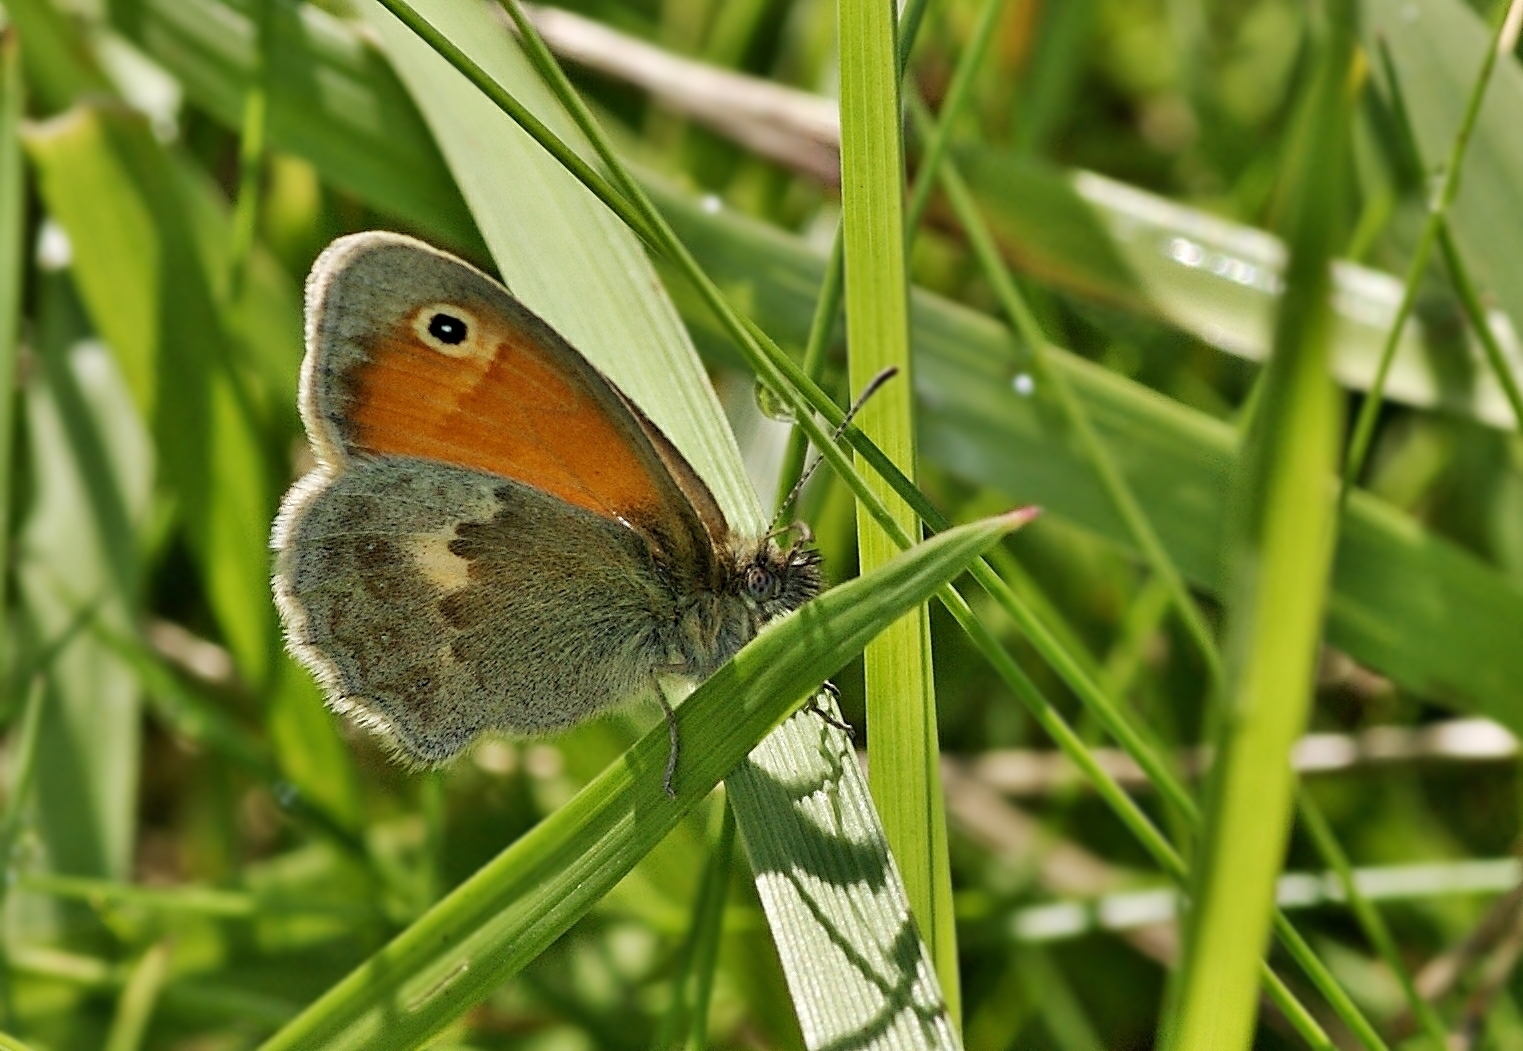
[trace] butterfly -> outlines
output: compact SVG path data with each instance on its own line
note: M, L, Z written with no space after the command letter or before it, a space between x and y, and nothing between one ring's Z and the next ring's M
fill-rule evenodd
M306 350L300 380L300 413L318 465L288 491L273 528L274 590L290 649L319 679L331 707L379 734L399 758L421 764L443 764L489 730L532 735L564 729L633 696L654 690L673 734L665 785L671 795L678 740L661 677L706 678L773 620L801 606L822 589L820 558L804 534L786 543L733 531L704 481L653 422L561 336L483 272L418 240L392 233L367 232L338 239L315 261L306 290Z

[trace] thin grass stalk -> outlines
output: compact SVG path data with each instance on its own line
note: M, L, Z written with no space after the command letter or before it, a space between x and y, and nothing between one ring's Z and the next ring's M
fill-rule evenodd
M19 129L24 115L24 93L18 32L11 26L0 33L0 580L9 579L10 500L16 401L17 356L21 323L21 303L26 271L24 229L26 183ZM0 667L8 666L4 651L4 640L0 637Z
M138 1051L143 1047L153 1012L168 974L169 954L169 942L161 941L150 947L132 968L127 981L118 997L117 1008L103 1046L103 1051Z
M695 980L688 1017L686 1051L701 1051L707 1044L708 1018L723 926L724 905L728 891L736 844L737 822L733 811L726 800L721 802L721 826L713 848L712 862L705 874L705 880L699 898L700 921L696 928L693 970Z
M1487 360L1513 410L1515 426L1523 428L1523 396L1506 355L1498 342L1478 293L1453 236L1451 224L1446 214L1438 227L1439 244L1451 282L1473 331L1480 342ZM1422 178L1422 163L1417 138L1388 41L1383 36L1375 44L1390 96L1389 100L1397 134L1398 164L1402 177L1415 182ZM1516 7L1508 11L1509 22L1504 22L1498 47L1502 51L1510 51L1509 37L1516 38L1517 18L1523 15L1523 7Z
M1405 276L1403 295L1385 340L1373 380L1359 411L1345 458L1339 503L1345 503L1349 493L1363 472L1389 372L1400 336L1411 314L1422 277L1448 211L1458 191L1459 174L1499 53L1510 51L1517 38L1519 20L1523 20L1523 0L1512 0L1505 18L1499 22L1492 41L1484 56L1458 129L1430 200L1428 216L1421 231Z
M1481 345L1487 361L1504 393L1513 412L1515 429L1523 428L1523 393L1509 361L1488 319L1486 310L1452 234L1451 226L1446 217L1439 227L1438 242L1450 280L1472 329Z
M652 1042L652 1051L661 1051L680 1046L693 1051L700 1051L705 1046L709 1003L723 925L723 913L734 856L736 821L728 800L721 796L718 808L719 827L710 846L709 862L703 873L693 905L692 918L671 981L673 999Z
M1329 375L1331 264L1343 195L1350 100L1348 75L1353 51L1352 5L1330 5L1319 43L1315 74L1303 99L1288 164L1290 260L1256 433L1250 437L1237 485L1237 529L1230 550L1229 631L1231 662L1219 746L1204 810L1204 834L1192 881L1193 891L1176 1007L1164 1015L1159 1038L1166 1051L1237 1051L1251 1045L1261 984L1258 964L1275 912L1275 882L1283 862L1294 783L1288 755L1309 710L1338 507L1326 483L1335 466L1340 407Z
M818 382L823 371L826 352L840 312L844 280L844 247L842 226L838 223L819 289L802 360L802 368L809 377ZM993 35L993 15L1002 7L1002 0L986 0L985 13L959 59L953 78L953 86L943 104L943 113L948 126L952 125L970 95L968 87ZM785 514L785 505L802 473L808 447L806 435L796 428L791 431L779 473L777 516ZM898 61L901 80L906 71L916 30L921 22L928 0L911 0L901 17ZM915 190L918 201L921 184L932 184L941 155L927 155L921 164ZM913 244L924 208L923 201L917 208L913 200L906 219L906 237L909 247Z
M44 680L39 675L30 683L24 703L12 721L14 728L8 750L9 779L6 788L4 808L0 813L0 915L4 915L7 894L15 881L12 863L16 843L35 772L42 712L46 693ZM0 931L0 1010L7 1025L16 1017L12 995L12 971L8 961L11 956L8 931Z
M920 226L937 182L943 160L949 148L957 120L969 100L977 73L993 39L1005 0L984 0L977 14L974 27L954 70L931 138L925 143L907 214L907 222L911 240Z
M454 66L656 250L670 260L701 293L758 373L798 382L795 388L775 387L785 400L795 391L799 397L791 405L806 404L833 425L840 425L845 414L756 327L738 315L685 250L670 254L657 244L649 223L603 178L403 0L381 0L382 4ZM937 595L993 664L997 672L1075 765L1087 774L1100 794L1167 872L1171 856L1182 880L1184 869L1178 855L1125 792L1093 760L1085 746L953 588L947 586ZM1194 815L1194 802L1164 764L1097 689L1090 693L1110 720L1108 731L1128 750L1167 796L1173 790ZM863 455L934 530L948 528L947 520L857 428L848 425L841 433L847 444ZM804 411L796 419L859 500L892 537L898 527L870 492L846 458ZM1033 619L984 560L976 560L971 570L975 578L1007 611L1033 628L1036 640L1049 644L1043 659L1051 654L1081 682L1087 679L1041 624ZM1331 998L1342 994L1328 972L1312 956L1308 976ZM1309 1041L1319 1046L1327 1037L1316 1026L1302 1032ZM1357 1031L1362 1021L1356 1010L1344 1019ZM1312 1017L1302 1010L1287 1012L1287 1016ZM564 75L550 85L560 93ZM910 536L900 532L900 539L907 548Z
M1221 660L1209 625L1126 480L1094 430L1091 421L1061 371L1051 366L1050 344L1033 311L1020 292L977 205L954 163L947 159L938 173L943 189L985 275L991 283L1001 307L1028 348L1039 385L1049 390L1112 504L1138 546L1146 565L1167 584L1176 609L1207 667L1213 694L1217 693L1221 682ZM936 122L919 96L911 92L908 104L916 131L930 141L936 137Z
M269 61L267 53L270 41L269 24L273 0L255 0L255 36L254 59L245 96L238 155L239 174L230 239L228 273L228 303L237 304L241 298L256 232L267 128L268 94L266 80Z
M1418 1020L1434 1051L1446 1051L1448 1036L1444 1024L1431 1003L1421 995L1390 931L1377 909L1359 889L1352 865L1337 840L1330 824L1317 803L1304 789L1299 796L1299 808L1305 826L1324 861L1336 875L1346 900L1365 935L1395 976L1414 1016Z

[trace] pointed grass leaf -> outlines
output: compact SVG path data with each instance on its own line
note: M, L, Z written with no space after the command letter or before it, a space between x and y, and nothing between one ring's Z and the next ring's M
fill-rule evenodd
M677 713L681 751L674 802L665 796L660 780L667 753L667 728L659 725L568 802L490 862L266 1043L263 1051L365 1049L376 1051L414 1046L483 999L569 928L756 747L789 711L888 624L926 600L1004 534L1029 518L1029 512L1014 513L940 534L874 572L833 589L765 631L691 695ZM819 742L822 721L805 710L789 720L803 739ZM891 980L904 981L902 958L879 959ZM826 786L801 779L792 790L806 799ZM815 835L823 848L846 849L848 845ZM911 950L910 976L925 959ZM901 930L913 933L905 912L900 919ZM888 874L879 868L879 894ZM935 1009L917 1000L916 1010Z
M636 238L497 107L392 16L375 12L372 20L424 112L510 288L560 329L658 423L709 483L732 525L760 533L764 522L733 439L685 332ZM466 47L470 58L586 160L592 145L538 78L519 48L481 5L428 2L415 8L435 29ZM818 971L825 963L805 940L786 937L786 933L819 923L806 902L784 897L773 899L772 920L785 970L796 977ZM903 927L892 907L893 894L873 896L870 882L851 887L860 915ZM849 765L832 791L852 792L861 772ZM833 1014L835 1003L797 1004L800 1014ZM774 746L803 732L795 723L780 730ZM747 781L730 790L737 807L752 785ZM802 994L822 987L801 979L793 987ZM860 826L867 836L882 836L874 821ZM846 933L871 936L870 922ZM516 187L511 195L501 192L505 180ZM950 895L943 893L949 926ZM747 818L758 809L736 811Z

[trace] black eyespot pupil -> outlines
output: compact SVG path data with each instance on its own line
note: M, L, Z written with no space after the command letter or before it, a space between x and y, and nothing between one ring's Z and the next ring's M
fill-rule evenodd
M441 342L450 345L458 345L466 339L468 334L468 328L465 322L461 319L452 315L440 312L433 315L428 326L429 333Z

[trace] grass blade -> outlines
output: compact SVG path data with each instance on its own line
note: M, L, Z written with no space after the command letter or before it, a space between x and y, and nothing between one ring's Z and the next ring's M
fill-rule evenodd
M13 442L17 393L15 384L18 343L21 325L21 302L25 274L25 203L26 185L20 138L20 123L25 112L19 40L14 28L0 31L0 580L8 577L11 511L10 503ZM0 638L0 664L4 664L4 640Z
M265 1044L264 1051L410 1048L467 1010L531 960L582 915L758 744L796 704L887 625L921 602L1027 516L1017 513L942 534L876 571L835 588L757 638L677 709L680 738L705 745L687 748L677 773L677 801L667 800L660 783L667 750L666 727L656 727L570 801L489 863ZM795 718L818 745L822 723L806 711ZM808 797L809 787L796 784L792 792Z
M471 41L468 59L492 85L493 99L486 98L421 41L389 19L378 16L375 23L430 120L510 287L567 335L656 420L709 482L732 524L758 533L766 528L733 441L670 302L650 293L656 280L631 233L586 196L587 181L618 198L621 217L643 193L618 166L599 131L521 20L528 58L477 8L425 3L418 11L447 40ZM539 120L566 145L562 155L578 170L579 186L532 140L507 122L495 106L506 103L533 128ZM779 939L778 946L787 971L819 972L822 960L804 943ZM804 928L819 922L803 901L775 898L774 915L789 915ZM878 884L865 881L853 890L863 915L877 914L892 903L866 893ZM506 172L534 173L515 181L533 186L533 197L499 192ZM744 796L749 786L733 785L730 795L749 843ZM784 736L801 737L790 747L803 747L813 740L805 728L789 726ZM593 170L585 157L595 153L613 174L605 177ZM843 792L861 774L854 768L842 768ZM651 223L634 227L650 239L665 236ZM864 836L882 836L881 830L866 824L857 830ZM835 997L813 1009L833 1013ZM600 295L587 296L588 281L597 281ZM538 75L547 77L553 98Z
M1377 501L1355 493L1340 536L1327 641L1410 690L1523 727L1515 683L1523 680L1523 653L1505 626L1523 617L1523 596L1474 557ZM1031 501L1124 545L1129 537L1068 442L1051 434L1035 401L1011 389L1011 379L1030 369L1005 329L991 319L928 293L917 292L913 316L920 455L971 481ZM480 241L458 195L441 193L444 165L412 105L387 67L348 29L320 11L303 6L300 18L277 19L277 52L301 75L272 84L272 143L303 153L332 181L400 214L441 242ZM1210 593L1221 593L1221 499L1236 460L1233 428L1118 376L1061 353L1054 355L1184 577ZM693 200L652 183L651 194L702 264L724 287L736 289L782 341L804 344L825 262L802 241L725 209L713 215ZM135 38L183 78L190 96L234 130L238 127L249 25L231 7L145 0ZM1112 224L1137 231L1127 255L1153 251L1171 227L1154 222L1164 201L1091 176L1078 182L1087 199L1131 202ZM726 335L700 304L672 288L704 349L733 355ZM331 78L351 86L365 103L356 109L312 104L299 86ZM1218 302L1229 280L1199 285L1208 268L1197 267L1175 299ZM1375 305L1356 296L1378 274L1343 270L1337 299L1357 304L1360 317ZM1227 260L1242 254L1207 235L1203 216L1193 212L1187 237ZM1361 359L1375 339L1368 326L1345 314L1339 330ZM1454 219L1460 222L1491 153L1478 145ZM1499 392L1479 410L1446 401L1444 406L1501 421L1511 417ZM1417 38L1391 7L1393 41L1411 46ZM1443 60L1473 74L1475 54L1466 46ZM1418 23L1448 31L1470 13L1457 11L1454 19L1426 16ZM1232 300L1229 319L1251 319L1266 309ZM1258 346L1257 322L1233 337ZM440 197L450 197L457 219L443 221ZM1263 241L1265 235L1235 227L1231 237ZM1513 79L1506 68L1498 72L1495 94ZM1090 193L1098 181L1110 196ZM1183 212L1170 205L1168 223Z
M1175 1013L1161 1029L1164 1045L1176 1051L1229 1051L1250 1046L1258 1000L1261 955L1274 909L1274 883L1282 864L1295 779L1288 761L1290 747L1304 727L1310 700L1336 521L1329 481L1334 466L1340 414L1328 373L1330 265L1338 228L1348 124L1348 70L1353 48L1351 4L1331 5L1321 36L1317 71L1302 101L1300 134L1293 140L1289 169L1291 266L1255 433L1250 436L1238 490L1240 524L1232 545L1228 622L1229 680L1218 754L1204 808L1204 834L1194 878L1194 899Z
M910 362L905 230L905 185L894 5L872 0L843 0L838 9L841 80L842 225L849 374L852 390L862 390L885 369L897 369L900 378L877 392L861 409L857 424L904 474L914 476L915 449ZM870 785L922 933L930 947L953 1017L960 1017L955 932L939 767L939 749L928 613L919 611L885 631L864 653ZM867 515L857 515L858 561L865 572L891 559L901 546ZM919 519L885 480L869 475L868 481L907 535L919 535Z

